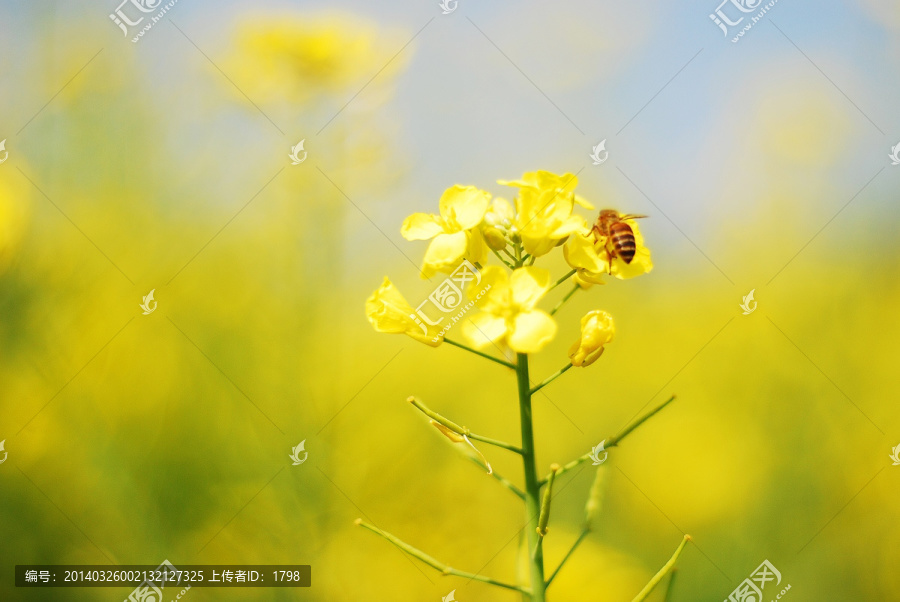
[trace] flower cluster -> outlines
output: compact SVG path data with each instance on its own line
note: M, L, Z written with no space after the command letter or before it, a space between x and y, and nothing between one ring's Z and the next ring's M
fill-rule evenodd
M498 182L516 190L512 202L473 186L454 185L440 197L438 214L415 213L404 220L400 234L409 241L429 240L421 270L423 278L452 273L465 263L479 272L468 285L467 297L480 312L463 320L462 332L473 347L528 354L540 351L555 337L558 327L553 316L562 304L549 313L537 305L552 290L571 277L576 286L563 302L581 288L603 283L603 275L625 280L651 271L652 262L635 218L609 210L604 213L614 217L592 223L576 212L576 208L593 211L594 207L575 193L578 178L570 172L560 175L545 171L525 173L521 179ZM377 332L402 333L434 347L443 343L442 316L436 319L413 307L387 278L366 302L366 315ZM602 354L605 345L613 339L615 329L612 317L602 310L592 310L581 319L581 337L572 347L569 354L572 366L589 366ZM571 271L555 281L548 270L533 264L559 247ZM458 304L463 294L460 288L451 298ZM499 265L487 265L491 255L499 261Z
M603 283L604 275L624 280L649 272L653 266L636 221L644 216L623 214L613 209L603 209L592 223L578 212L595 208L576 194L577 176L539 171L524 174L520 180L498 182L516 190L511 201L472 186L453 185L440 197L438 214L416 213L405 219L400 233L409 241L429 241L420 273L428 280L439 274L448 275L415 309L387 278L366 302L366 315L376 331L403 334L435 347L445 342L515 371L521 436L518 444L477 433L429 407L414 395L407 399L443 436L523 501L527 517L537 518L537 527L525 529L516 560L529 571L521 571L514 583L456 570L391 534L358 518L357 523L444 574L476 579L490 585L518 592L533 602L547 602L546 592L552 580L588 533L600 507L605 477L602 465L612 448L617 448L630 433L673 401L674 396L566 465L552 462L548 476L538 477L532 397L574 367L586 367L595 363L615 337L614 317L600 309L592 309L581 318L579 338L569 347L567 361L554 373L540 381L531 380L530 356L544 349L556 336L559 328L554 315L578 292ZM583 531L550 577L546 577L543 543L549 532L554 483L558 476L591 459L598 467L586 506ZM481 445L495 447L517 455L522 461L524 488L496 473ZM685 537L667 564L652 578L634 600L644 600L675 564L689 537ZM552 254L558 248L570 270L557 278L537 262ZM556 288L570 279L569 290L549 311L540 307ZM458 321L467 343L444 337Z

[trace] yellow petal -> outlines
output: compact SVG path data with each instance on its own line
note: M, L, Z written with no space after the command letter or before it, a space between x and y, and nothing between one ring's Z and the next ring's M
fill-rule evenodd
M383 283L366 301L366 315L370 323L377 332L398 334L403 333L430 346L437 347L444 339L438 336L439 331L435 326L429 325L420 319L417 324L415 311L386 276Z
M443 227L439 220L436 216L424 213L416 213L409 216L405 219L401 228L401 235L407 240L425 240L430 239L439 234L443 231Z
M585 367L593 363L602 354L604 346L613 340L615 333L615 326L612 316L607 312L600 310L593 310L584 315L581 321L581 338L571 348L569 354L571 362L574 366Z
M482 231L479 229L474 229L466 232L467 238L465 258L474 264L484 265L486 263L489 250Z
M512 290L512 300L520 309L530 310L549 289L551 277L548 270L532 266L515 269L510 278L510 286Z
M551 234L552 237L558 240L577 232L583 234L589 230L589 227L586 221L583 217L575 215L571 215L556 227Z
M606 262L597 252L595 248L595 241L592 232L586 235L580 234L572 234L564 246L564 256L568 264L573 268L594 273L601 273L607 270Z
M511 203L505 199L501 198L494 198L487 213L484 218L486 223L493 226L502 225L508 226L515 219L515 214Z
M430 423L436 428L444 435L454 443L461 443L465 440L463 436L442 424L434 420L431 420Z
M537 235L530 235L526 232L522 232L521 236L524 249L529 254L536 257L540 257L547 254L556 246L558 239L554 239L546 235L546 233L541 233Z
M606 283L602 278L607 274L604 272L595 273L584 270L580 270L574 275L573 279L577 285L583 289L587 289L596 284L602 285Z
M463 333L476 348L480 348L492 343L497 344L503 344L503 340L506 336L508 331L505 320L491 313L486 312L482 312L469 319L466 319L463 325Z
M462 231L450 234L442 233L433 238L426 252L423 263L423 277L429 278L438 272L450 272L458 266L464 257L467 249L468 241L467 233Z
M469 286L467 293L470 300L475 301L478 306L487 312L500 313L510 304L511 296L509 281L506 271L498 266L493 265L485 268L481 271L481 280L477 287L473 284ZM485 289L489 292L481 295Z
M642 275L651 271L653 267L650 255L650 251L645 247L638 247L635 255L631 262L627 264L619 258L614 259L612 265L612 275L619 279L630 279Z
M596 208L585 199L579 195L575 195L574 200L575 203L584 208L589 210L593 210Z
M558 175L548 171L540 170L536 172L528 172L524 174L520 180L498 180L498 184L516 187L524 187L528 186L543 189L550 189L555 190L560 189L566 192L573 192L578 182L577 177L573 174L569 173Z
M445 191L440 200L440 214L450 227L466 230L473 228L480 224L487 211L491 196L488 192L479 189L473 186L467 186L455 185Z
M541 310L532 310L517 314L514 319L511 333L508 338L509 346L518 353L536 353L552 340L556 333L557 327L555 320L548 314Z

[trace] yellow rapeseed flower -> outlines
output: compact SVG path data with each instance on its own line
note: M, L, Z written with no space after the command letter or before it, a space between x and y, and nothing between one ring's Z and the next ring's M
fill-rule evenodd
M607 238L594 233L587 224L582 231L570 236L564 247L564 255L569 265L578 271L579 281L595 284L602 284L602 275L609 274L620 279L629 279L650 272L653 267L650 252L644 245L643 237L635 220L626 218L625 222L632 228L635 237L636 251L631 263L627 263L620 257L614 257L610 265L609 254L607 248Z
M474 294L490 285L490 291L477 302L483 311L464 323L464 333L477 348L493 343L503 348L507 347L518 353L534 353L540 351L556 335L557 325L553 318L542 310L534 308L536 304L550 288L551 279L549 271L535 267L525 267L514 270L509 277L504 269L497 266L489 266L482 271L482 289L470 289L469 296L474 300Z
M366 315L369 321L377 332L405 334L432 347L436 347L443 342L443 337L438 336L440 332L435 327L417 319L415 311L389 279L385 276L384 283L366 300Z
M500 180L498 183L518 188L518 194L515 201L516 209L513 232L520 236L526 252L536 257L546 254L560 242L583 227L584 219L572 214L575 203L589 209L594 207L573 193L578 181L576 175L569 173L559 175L544 171L524 173L521 180L509 181Z
M587 367L597 360L603 352L605 345L613 340L615 333L614 321L610 314L601 310L593 310L584 315L581 321L581 339L575 342L570 349L569 356L572 364L577 367Z
M401 229L402 236L408 240L431 240L423 262L422 277L429 278L437 272L453 272L464 258L475 264L482 264L486 262L488 249L484 242L482 232L478 229L487 211L491 197L489 193L472 186L455 185L445 191L440 200L439 207L440 215L416 213L406 218Z

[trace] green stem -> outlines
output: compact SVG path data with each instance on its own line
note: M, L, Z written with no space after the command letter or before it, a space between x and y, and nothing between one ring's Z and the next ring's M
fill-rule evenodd
M575 551L590 532L590 528L584 527L578 537L558 566L547 581L546 584L548 588L549 586L563 567L569 558Z
M576 274L577 270L573 269L563 276L558 279L548 290L549 291L554 289L561 284L567 280L575 274Z
M667 574L672 570L687 542L691 540L690 535L684 535L683 539L671 558L647 584L641 592L634 598L632 602L643 602L647 597Z
M509 362L472 348L468 346L445 337L444 342L462 349L509 368L514 369L517 367L513 363Z
M478 581L506 589L523 592L527 592L527 589L514 585L504 583L491 578L480 575L457 570L437 560L418 549L413 547L394 536L361 519L357 519L356 524L365 528L381 536L405 552L418 559L439 571L444 575L451 575Z
M631 424L622 431L607 442L605 448L609 448L618 445L624 438L650 418L659 412L677 398L673 394L669 399Z
M595 517L600 512L603 499L605 483L605 466L599 464L596 471L594 481L591 487L588 499L585 505L585 517L581 532L572 546L551 576L547 581L548 588L553 580L557 575L578 547L591 531Z
M565 366L536 386L529 391L530 395L534 395L534 394L557 378L568 370L574 366L570 363Z
M653 410L643 416L623 429L620 433L607 439L604 447L605 451L617 446L633 431L650 418L659 412L677 398L673 394L669 399ZM562 466L556 476L558 476L576 467L591 458L591 453L589 452ZM549 476L541 481L541 485L547 482Z
M510 269L514 269L514 266L503 258L498 251L492 249L492 251L497 258ZM506 255L509 255L508 251Z
M515 453L522 454L523 450L508 443L498 440L472 433L467 427L461 426L429 408L422 402L412 395L407 400L415 407L430 418L458 434L467 436L471 439L475 440L511 451Z
M494 471L489 474L504 486L520 499L524 500L525 496L524 492L506 478ZM487 466L477 458L471 456L467 456L469 460L476 464L484 470L487 471Z
M525 547L527 542L526 538L525 529L519 531L518 537L516 563L516 584L523 585L527 580L525 573L528 569L526 563L527 551ZM530 602L531 598L529 593L522 593L522 602Z
M569 291L557 305L551 310L550 315L555 315L561 308L581 287L576 284L573 289Z
M526 529L528 536L528 549L536 552L529 558L531 593L531 602L546 602L544 574L543 551L539 543L539 535L537 529L532 527L534 520L540 516L540 501L541 485L537 477L529 374L527 354L519 353L517 357L517 378L520 414L523 464L525 484Z

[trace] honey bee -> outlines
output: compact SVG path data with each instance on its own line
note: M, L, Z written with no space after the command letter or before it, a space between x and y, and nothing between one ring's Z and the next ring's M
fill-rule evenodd
M612 209L605 209L600 211L598 218L592 228L596 241L601 236L605 238L605 246L609 258L608 273L611 274L612 260L617 257L621 258L626 264L630 264L636 254L636 243L633 228L624 220L649 217L644 215L623 215Z

